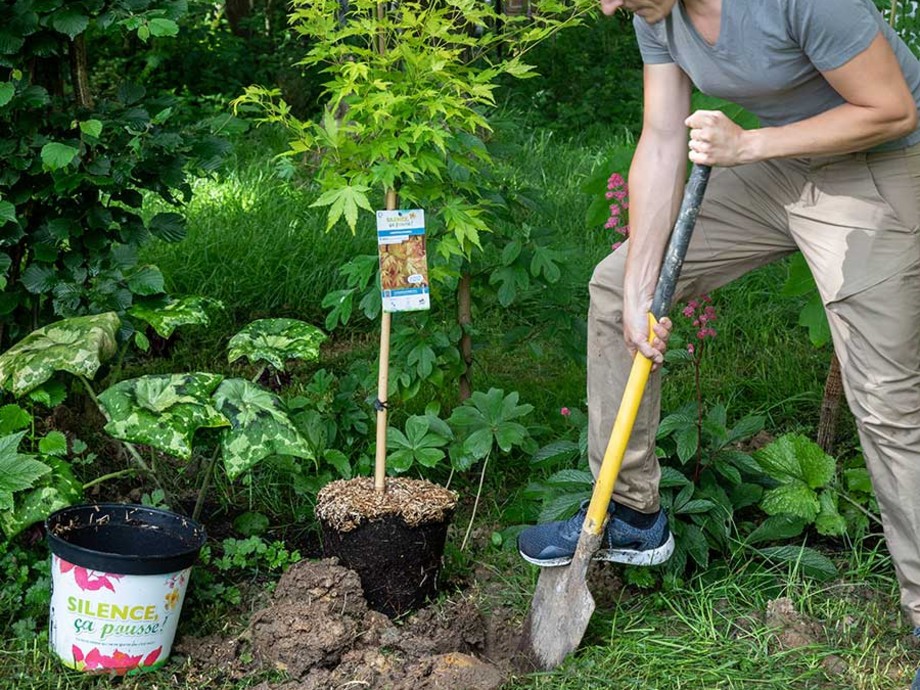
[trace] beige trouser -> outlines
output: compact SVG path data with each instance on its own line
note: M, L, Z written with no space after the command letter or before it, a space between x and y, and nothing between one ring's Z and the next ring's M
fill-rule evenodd
M902 151L802 159L785 159L714 170L678 284L676 300L703 295L757 267L801 249L815 277L830 322L835 350L841 365L848 403L856 419L867 464L880 505L886 538L901 586L902 604L914 625L920 625L920 229L920 145ZM622 288L627 245L623 246L597 265L590 286L588 361L589 453L594 474L599 468L632 361L622 337ZM648 513L657 509L660 471L654 450L660 411L660 376L652 374L614 492L616 501Z

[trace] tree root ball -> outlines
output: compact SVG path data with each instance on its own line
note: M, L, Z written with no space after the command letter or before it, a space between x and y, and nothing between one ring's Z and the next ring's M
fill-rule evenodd
M400 478L387 481L386 493L377 493L370 478L331 482L320 492L316 512L322 528L323 550L326 556L337 558L344 566L358 572L369 607L393 618L418 608L436 593L449 522L457 502L457 494L427 481Z

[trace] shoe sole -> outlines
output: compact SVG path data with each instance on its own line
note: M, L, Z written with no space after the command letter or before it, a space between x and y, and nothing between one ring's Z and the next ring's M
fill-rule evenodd
M601 549L597 551L592 560L620 563L629 565L646 566L656 565L667 561L673 553L675 546L673 535L669 534L668 539L664 544L654 549L640 551L629 549ZM571 562L572 557L561 557L553 559L535 559L519 551L522 558L529 563L542 567L555 567L567 565Z

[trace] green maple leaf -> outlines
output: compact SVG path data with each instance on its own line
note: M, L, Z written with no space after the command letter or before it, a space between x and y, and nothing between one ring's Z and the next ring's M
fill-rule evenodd
M367 194L370 188L364 185L344 185L324 192L310 207L316 207L329 206L327 221L327 231L331 229L343 216L352 232L355 232L359 207L372 212L373 210L368 199Z

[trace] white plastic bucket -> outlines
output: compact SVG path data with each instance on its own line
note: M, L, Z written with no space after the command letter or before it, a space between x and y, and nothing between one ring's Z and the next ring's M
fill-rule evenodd
M171 651L192 565L206 539L204 529L196 523L177 514L144 506L116 504L70 506L51 515L45 523L52 554L52 593L50 611L50 647L65 666L90 673L124 674L153 669L165 663Z

